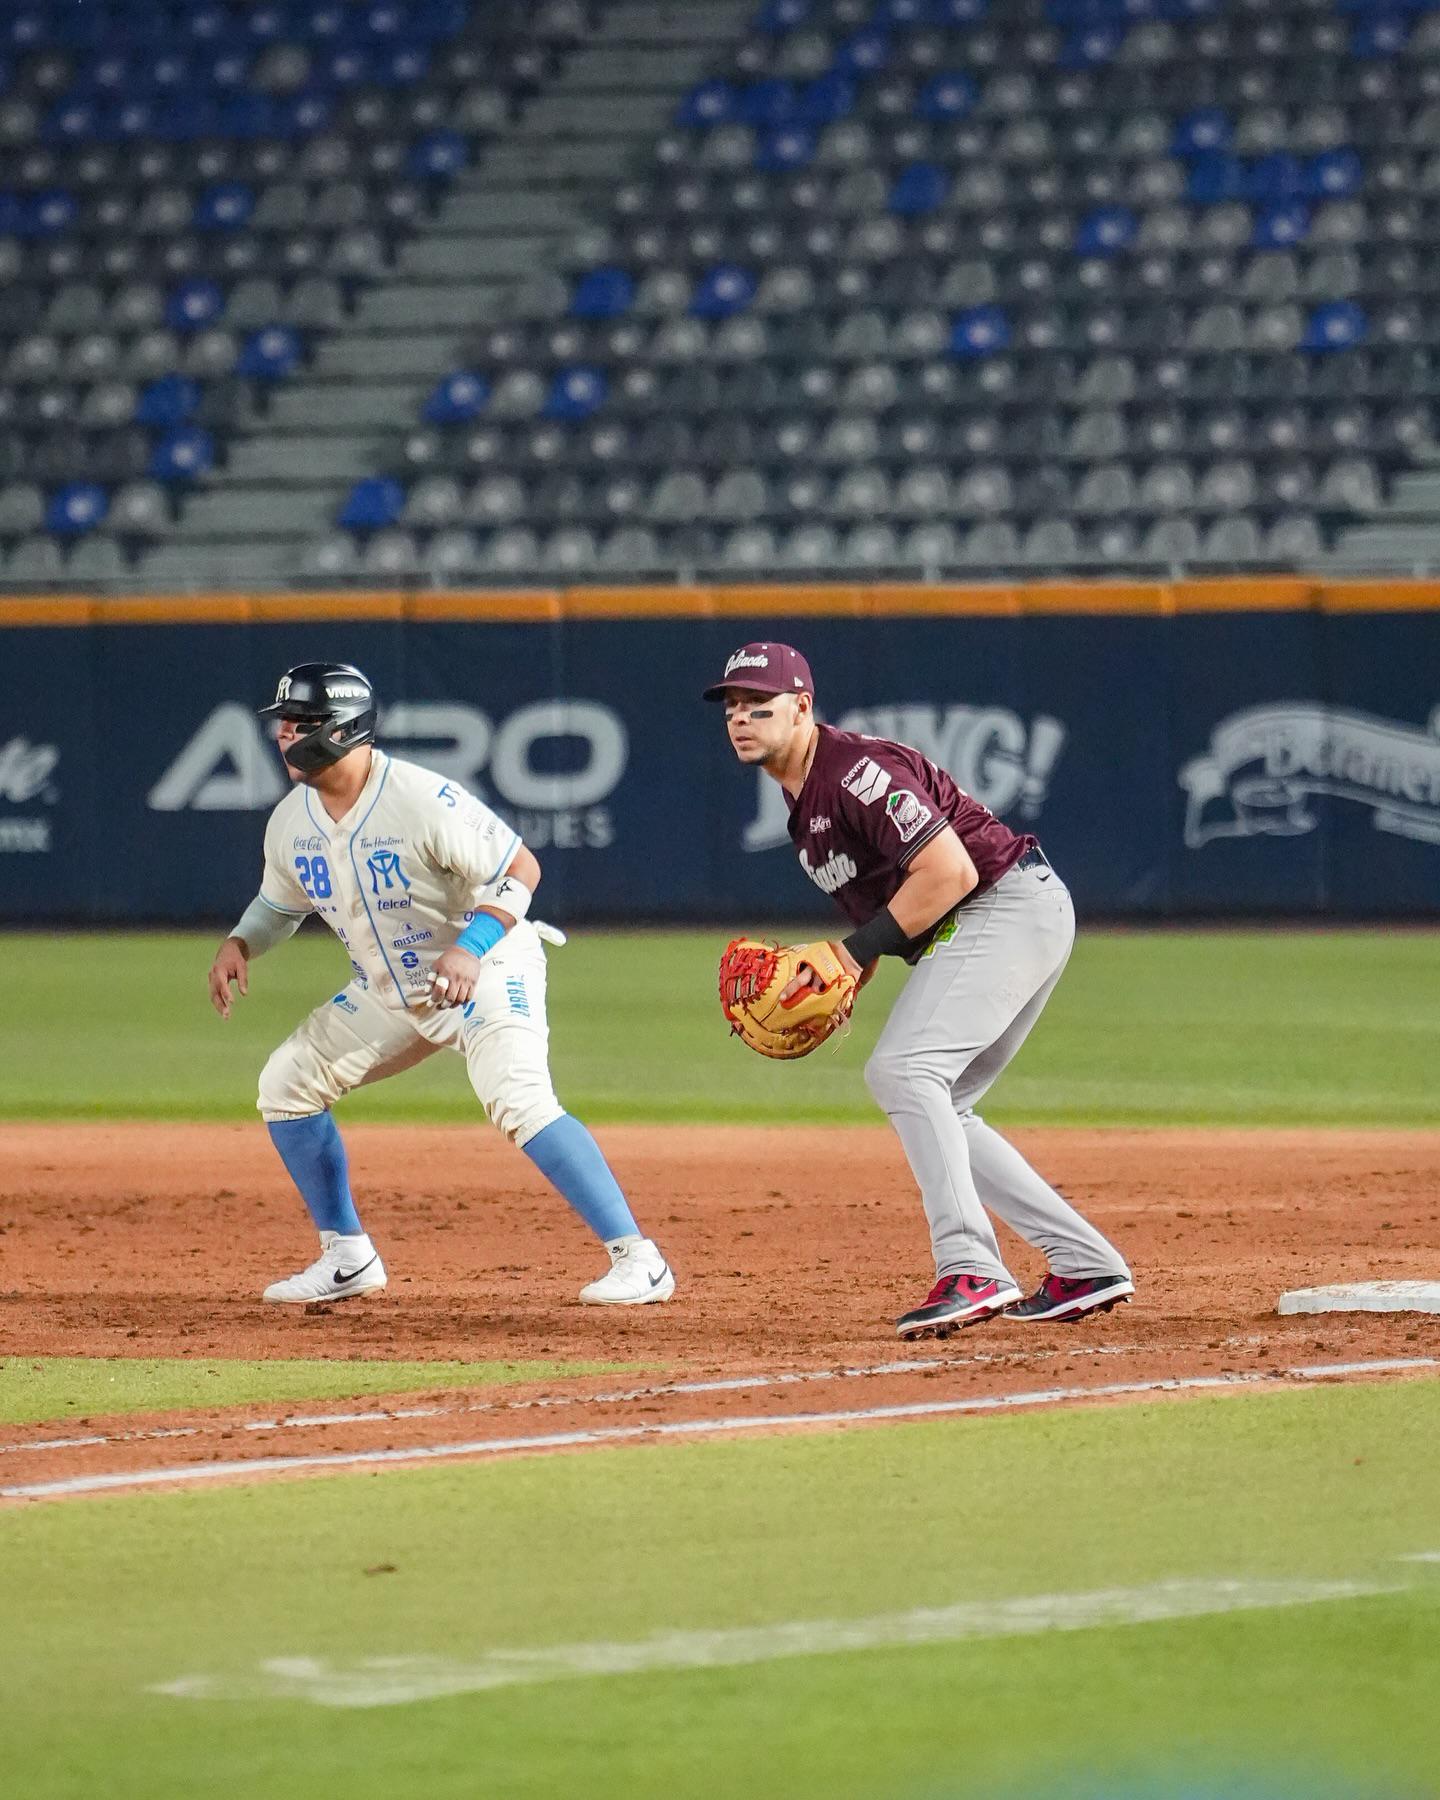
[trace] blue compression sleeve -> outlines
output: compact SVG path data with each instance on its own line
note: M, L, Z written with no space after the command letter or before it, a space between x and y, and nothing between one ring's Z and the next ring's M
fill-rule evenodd
M360 1234L363 1229L351 1196L345 1147L330 1111L304 1117L266 1122L271 1138L319 1230L348 1235Z
M567 1113L529 1139L522 1150L603 1242L641 1233L627 1202L597 1143L583 1124Z
M468 952L478 958L483 956L501 940L507 929L493 914L482 912L476 914L457 939L455 947Z

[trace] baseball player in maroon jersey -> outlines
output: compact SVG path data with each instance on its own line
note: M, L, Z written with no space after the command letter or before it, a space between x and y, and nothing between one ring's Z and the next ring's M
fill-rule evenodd
M1017 835L923 755L897 742L845 732L817 722L809 663L790 645L752 642L734 653L704 698L723 702L729 740L740 762L759 766L783 788L790 806L789 832L806 875L834 900L855 927L839 946L850 973L861 977L882 954L902 957L913 969L864 1070L868 1088L894 1125L920 1189L930 1230L937 1280L924 1303L897 1321L902 1338L947 1331L995 1316L1032 1321L1072 1321L1129 1297L1135 1288L1122 1255L973 1110L1016 1053L1041 1013L1068 960L1075 932L1072 898L1031 835ZM1003 1262L987 1207L1025 1240L1045 1251L1050 1272L1026 1299Z

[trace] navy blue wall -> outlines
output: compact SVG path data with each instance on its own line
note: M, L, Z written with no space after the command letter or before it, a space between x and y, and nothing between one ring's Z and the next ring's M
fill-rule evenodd
M13 922L234 917L256 889L264 816L284 788L275 753L252 715L287 664L317 656L358 662L381 689L385 745L469 784L519 827L545 862L545 914L559 921L632 916L743 921L776 914L830 916L789 853L778 789L732 762L719 713L697 697L747 631L746 621L661 619L540 624L398 623L138 626L0 631L0 918ZM1276 612L1165 617L813 618L775 624L812 659L823 718L916 744L1007 819L1036 832L1087 912L1155 917L1178 912L1434 915L1440 894L1440 613Z

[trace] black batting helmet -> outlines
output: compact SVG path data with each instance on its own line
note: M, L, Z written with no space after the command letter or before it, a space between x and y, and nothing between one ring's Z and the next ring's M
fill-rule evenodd
M336 762L357 747L374 742L377 718L375 692L367 677L351 664L312 662L293 666L280 678L273 703L259 709L259 716L280 718L312 728L285 752L287 762L301 774L310 774Z

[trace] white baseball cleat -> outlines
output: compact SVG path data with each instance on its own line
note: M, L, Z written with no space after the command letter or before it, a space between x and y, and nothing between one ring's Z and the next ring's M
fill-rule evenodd
M675 1278L659 1248L649 1239L627 1238L608 1246L613 1266L608 1273L582 1289L578 1298L584 1303L607 1305L644 1305L668 1300L675 1292Z
M383 1289L388 1283L385 1268L368 1235L344 1235L323 1230L321 1237L322 1255L303 1272L267 1286L262 1296L265 1303L306 1304L343 1299Z

